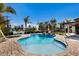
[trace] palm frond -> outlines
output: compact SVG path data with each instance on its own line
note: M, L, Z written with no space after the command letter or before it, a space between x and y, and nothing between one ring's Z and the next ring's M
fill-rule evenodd
M30 21L29 17L31 16L26 16L24 19L25 22L29 23L30 22L29 19Z
M0 3L0 14L4 8L4 4L2 3Z
M6 6L8 7L5 7L4 11L7 12L14 14L16 14L16 11L12 8L10 6Z

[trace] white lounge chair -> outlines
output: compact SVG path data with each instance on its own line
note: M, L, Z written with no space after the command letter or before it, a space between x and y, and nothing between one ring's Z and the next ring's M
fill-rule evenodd
M76 36L76 34L74 33L66 33L66 35L67 37L72 36Z

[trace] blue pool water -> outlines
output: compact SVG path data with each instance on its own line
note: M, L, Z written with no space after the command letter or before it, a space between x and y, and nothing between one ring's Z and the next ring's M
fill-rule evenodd
M27 51L33 54L43 54L50 55L54 55L61 52L65 50L66 47L65 46L62 42L58 41L54 38L54 36L47 34L32 34L30 37L22 38L18 40L19 45L20 44L24 51Z

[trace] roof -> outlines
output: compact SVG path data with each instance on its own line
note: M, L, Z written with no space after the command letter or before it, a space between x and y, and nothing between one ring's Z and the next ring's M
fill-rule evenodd
M66 22L62 24L72 24L77 22L68 22L66 23Z
M75 18L77 19L73 19L75 20L79 20L79 18Z

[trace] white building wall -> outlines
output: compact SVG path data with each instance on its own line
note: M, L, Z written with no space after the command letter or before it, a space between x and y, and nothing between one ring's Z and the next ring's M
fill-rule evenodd
M35 27L37 31L39 27L37 24L35 24L27 24L27 28L29 28L29 25L32 27Z
M72 26L72 33L75 33L75 26Z

